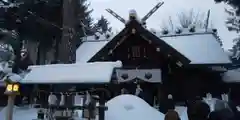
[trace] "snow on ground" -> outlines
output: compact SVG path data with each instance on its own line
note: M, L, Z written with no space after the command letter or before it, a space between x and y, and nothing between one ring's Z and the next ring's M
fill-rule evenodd
M105 104L109 108L108 109L105 113L105 120L164 120L164 114L160 112L156 109L150 106L150 105L140 98L136 96L132 95L121 95L110 100ZM36 119L37 117L37 109L31 108L21 108L15 107L14 110L14 119L12 120L29 120ZM185 107L176 107L176 111L180 114L181 120L188 120L187 115L187 108ZM5 108L0 111L0 120L4 120L5 112ZM79 110L77 111L79 118L75 120L81 120L82 113L83 112Z
M32 120L37 118L37 109L31 108L20 108L15 106L14 109L13 116L13 120ZM0 120L4 120L6 119L5 116L6 112L4 111L6 111L6 107L4 108L0 111Z

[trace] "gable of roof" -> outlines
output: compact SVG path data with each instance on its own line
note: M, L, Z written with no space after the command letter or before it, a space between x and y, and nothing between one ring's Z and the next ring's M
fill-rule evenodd
M149 31L144 28L141 24L134 20L131 20L122 31L118 34L109 42L95 55L94 54L93 58L89 60L92 62L98 59L104 55L108 55L110 52L110 50L114 50L116 47L117 46L121 44L128 36L128 35L132 34L132 29L135 29L136 33L134 34L137 34L144 38L145 39L149 41L158 45L161 49L161 51L167 55L169 54L174 58L178 60L182 63L185 64L185 63L187 64L190 62L189 59L184 56L171 46L167 44L167 43L156 36Z

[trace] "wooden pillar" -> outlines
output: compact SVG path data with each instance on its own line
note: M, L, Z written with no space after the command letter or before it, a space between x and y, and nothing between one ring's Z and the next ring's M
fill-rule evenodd
M105 94L103 90L100 96L99 105L99 120L105 120Z

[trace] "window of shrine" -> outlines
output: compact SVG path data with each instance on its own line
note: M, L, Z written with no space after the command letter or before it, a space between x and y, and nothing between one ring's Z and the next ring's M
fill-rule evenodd
M133 46L131 49L132 53L132 57L135 58L137 58L141 56L141 51L140 46Z

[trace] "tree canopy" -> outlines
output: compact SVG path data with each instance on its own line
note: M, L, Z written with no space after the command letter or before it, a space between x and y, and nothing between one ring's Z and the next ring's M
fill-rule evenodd
M236 12L239 16L240 14L240 1L238 0L213 0L218 3L223 2L227 3L228 4L236 9Z
M110 33L112 29L113 28L109 27L110 22L103 16L101 16L101 18L97 21L96 25L96 29L101 30L101 32L105 33L105 32L109 31Z
M61 40L62 30L62 24L63 16L62 12L63 0L9 0L9 2L2 2L6 5L4 7L0 7L0 28L5 29L10 31L12 30L17 31L18 35L17 42L18 40L19 44L17 48L15 46L15 54L18 56L15 62L19 61L20 54L21 44L23 40L32 41L38 43L38 56L37 61L41 55L40 56L39 52L43 52L46 56L46 50L55 48L55 51L57 51L56 43ZM78 2L77 9L77 21L82 21L87 27L92 28L92 19L91 15L92 10L88 8L89 4L87 0L82 0ZM83 35L83 31L82 31L80 22L77 22L76 29L77 27L76 31L80 37ZM7 39L12 39L11 35L2 34L2 40ZM87 32L88 35L91 32ZM9 5L14 3L14 5Z

